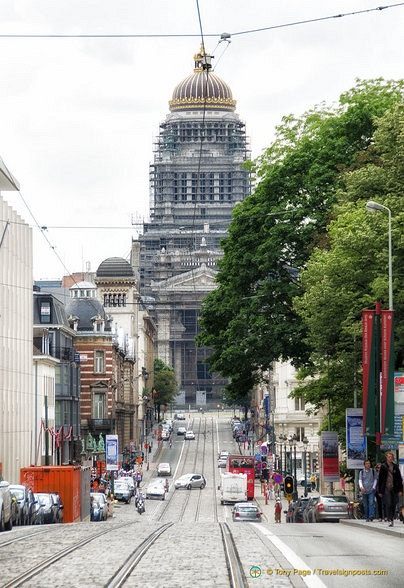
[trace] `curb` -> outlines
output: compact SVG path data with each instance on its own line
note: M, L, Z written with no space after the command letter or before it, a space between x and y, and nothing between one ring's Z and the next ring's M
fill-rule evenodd
M391 528L385 527L379 527L377 523L371 522L373 523L367 523L355 520L349 519L340 519L339 523L344 525L351 526L361 527L371 531L379 533L396 537L404 538L404 525L402 525L402 530L395 527Z

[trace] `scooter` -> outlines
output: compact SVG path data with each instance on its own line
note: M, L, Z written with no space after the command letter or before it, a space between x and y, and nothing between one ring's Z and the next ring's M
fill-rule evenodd
M136 496L135 502L137 510L140 515L145 512L145 506L144 497L142 493L141 493Z

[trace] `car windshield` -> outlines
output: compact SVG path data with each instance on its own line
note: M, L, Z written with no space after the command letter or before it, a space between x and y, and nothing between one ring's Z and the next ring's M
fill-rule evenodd
M128 487L126 483L115 483L115 490L128 490Z
M94 496L93 499L93 503L94 503L98 506L103 506L104 502L100 497L96 496Z
M252 507L247 506L245 507L240 507L238 508L239 512L258 512L258 511L257 507L250 506Z
M50 496L44 495L37 495L37 499L40 505L48 506L51 504L51 500Z
M15 488L11 487L10 489L14 496L19 500L25 499L24 498L24 491L23 489Z

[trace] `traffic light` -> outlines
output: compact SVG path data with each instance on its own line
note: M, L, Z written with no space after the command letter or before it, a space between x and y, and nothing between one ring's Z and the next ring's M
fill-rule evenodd
M286 476L284 480L284 490L285 494L291 494L293 493L293 489L294 483L293 485L293 480L292 476Z
M128 461L127 460L124 464L124 469L125 471L129 471L130 469L130 465Z

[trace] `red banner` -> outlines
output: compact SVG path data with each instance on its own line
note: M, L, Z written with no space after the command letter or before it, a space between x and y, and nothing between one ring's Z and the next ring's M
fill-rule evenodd
M375 314L375 310L362 310L363 334L363 434L366 435L374 436L376 432L375 423L375 338L374 332Z
M393 311L386 310L382 312L381 322L382 356L382 381L381 400L382 422L382 429L381 433L387 435L394 435L394 343L393 328L394 318Z

